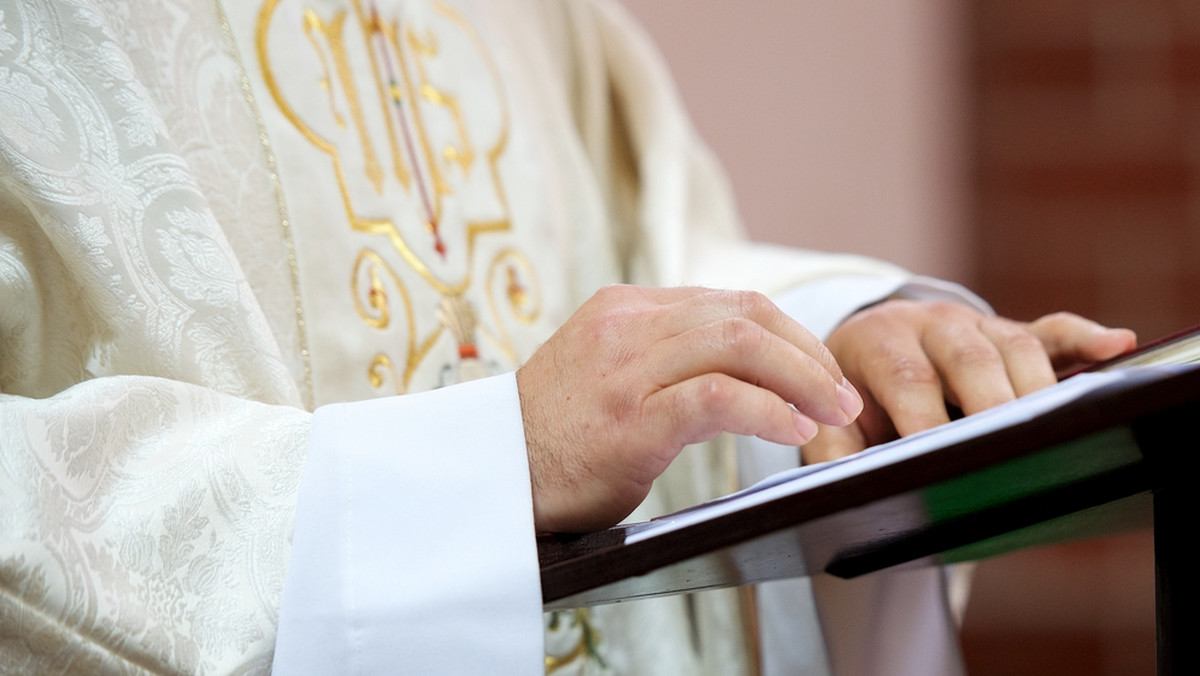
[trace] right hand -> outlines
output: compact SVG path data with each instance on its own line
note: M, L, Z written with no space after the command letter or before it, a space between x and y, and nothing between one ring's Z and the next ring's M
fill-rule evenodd
M817 423L841 426L853 422L864 404L823 344L759 293L691 288L651 288L612 285L595 294L516 372L532 478L535 525L539 531L578 532L608 527L626 516L644 499L652 483L686 444L707 440L723 431L756 436L783 444L803 445L817 433Z

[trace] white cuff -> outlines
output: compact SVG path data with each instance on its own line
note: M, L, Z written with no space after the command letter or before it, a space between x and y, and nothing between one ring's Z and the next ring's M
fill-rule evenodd
M300 490L292 552L284 590L274 666L275 674L477 673L534 675L543 673L542 609L524 434L514 373L423 393L321 407L314 415L310 450Z

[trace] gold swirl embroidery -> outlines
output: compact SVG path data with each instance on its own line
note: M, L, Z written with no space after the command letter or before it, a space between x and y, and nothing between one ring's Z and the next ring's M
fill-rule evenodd
M356 309L361 319L369 326L379 329L387 329L391 322L390 304L379 273L381 269L390 271L384 261L374 251L362 250L356 258L352 274L351 285ZM412 322L412 313L408 294L402 284L394 280L404 302L406 313L405 317L411 328ZM364 294L360 292L364 269L368 281L365 306L363 300Z
M511 337L505 327L504 315L497 300L497 289L502 288L507 314L520 323L528 325L536 321L541 312L542 298L540 285L532 264L523 254L513 248L506 248L495 255L488 268L486 291L488 307L496 325L495 333L480 328L483 333L515 363L518 359Z
M380 372L385 370L390 374L397 394L407 392L414 372L444 331L444 325L440 325L421 341L420 346L416 342L416 324L411 299L406 288L394 271L378 253L365 248L356 257L351 282L355 306L361 320L372 328L384 329L390 326L392 319L391 300L384 279L388 281L399 296L407 332L403 373L398 378L392 359L382 352L375 357L368 368L368 379L372 386L378 390L387 381Z
M388 379L384 374L390 375L390 379L395 383L399 381L393 364L390 358L384 353L378 353L373 359L368 369L368 379L372 387L377 389L382 387ZM395 389L401 389L398 384Z

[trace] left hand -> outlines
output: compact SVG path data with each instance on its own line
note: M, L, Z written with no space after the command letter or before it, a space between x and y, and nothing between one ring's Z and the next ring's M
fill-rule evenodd
M802 448L805 464L846 456L870 446L949 422L947 403L970 415L1056 383L1056 373L1114 357L1136 347L1136 335L1127 329L1111 329L1070 313L1054 313L1028 323L984 315L972 307L950 302L889 300L854 314L836 329L825 342L848 377L862 395L866 406L855 424L842 428L823 426L816 438Z

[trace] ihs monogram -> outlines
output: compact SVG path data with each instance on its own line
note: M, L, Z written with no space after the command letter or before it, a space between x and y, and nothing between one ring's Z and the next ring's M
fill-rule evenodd
M369 2L351 0L343 7L324 13L290 0L268 0L260 11L256 36L257 54L267 87L283 115L306 139L328 157L349 228L367 236L352 266L350 290L357 314L366 326L381 331L403 326L402 347L372 355L366 371L373 387L408 391L414 373L441 339L455 340L458 365L442 376L445 383L488 373L482 354L482 344L514 366L518 357L504 322L528 323L538 316L541 299L532 265L520 251L510 246L477 261L478 239L511 235L510 211L499 167L509 141L509 112L495 63L481 37L461 14L443 2L396 4L388 15ZM272 39L299 31L312 50L301 63L275 63L272 59ZM302 110L292 101L323 101ZM430 305L422 301L431 291L440 299Z

